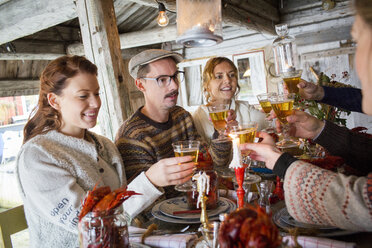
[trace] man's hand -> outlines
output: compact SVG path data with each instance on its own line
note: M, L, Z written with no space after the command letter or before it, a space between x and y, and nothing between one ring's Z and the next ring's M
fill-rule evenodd
M287 119L291 126L289 133L289 135L294 136L292 137L305 138L314 139L322 130L324 126L324 122L304 112L296 110L294 110L292 114L293 115L288 116Z
M322 86L311 83L306 81L302 79L300 83L296 86L299 88L299 93L301 97L307 100L322 100L324 96L324 90Z
M182 157L176 157L163 159L152 165L145 173L145 174L152 184L158 187L162 187L171 185L175 185L184 183L189 180L192 176L195 167L195 163L191 161L193 160L192 156L186 156Z
M263 138L262 142L258 143L247 143L240 145L241 150L252 150L250 154L251 159L265 162L266 167L272 170L274 166L279 157L281 156L282 152L281 152L276 148L275 143L273 139L269 134L262 132L258 132L258 137Z

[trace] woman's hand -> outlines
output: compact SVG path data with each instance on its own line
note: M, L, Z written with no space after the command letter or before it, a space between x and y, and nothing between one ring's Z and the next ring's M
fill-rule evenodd
M272 170L274 166L279 157L281 156L282 152L278 149L276 148L275 143L273 139L269 134L262 132L258 132L258 137L263 138L262 142L258 143L247 143L240 145L241 150L251 150L251 151L250 155L251 159L265 162L266 167Z
M176 157L163 159L152 165L145 173L145 174L152 184L158 187L162 187L171 185L175 185L184 183L192 177L195 166L195 164L192 160L192 156L185 156L183 157Z
M239 125L238 124L238 122L236 120L236 113L235 111L230 109L228 112L228 115L226 119L227 123L226 129L225 132L226 136L228 134L231 127Z
M322 100L324 96L324 90L322 86L311 83L301 79L301 81L297 86L299 89L299 93L301 97L307 100Z

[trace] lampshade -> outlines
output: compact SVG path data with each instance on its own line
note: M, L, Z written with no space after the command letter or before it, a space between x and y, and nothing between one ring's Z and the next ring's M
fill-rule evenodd
M221 42L223 40L222 35L221 1L222 0L177 0L177 43L181 44L187 47L194 47L211 46Z

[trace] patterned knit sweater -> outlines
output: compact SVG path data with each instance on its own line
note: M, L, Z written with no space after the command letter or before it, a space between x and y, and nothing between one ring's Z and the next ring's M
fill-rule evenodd
M333 154L342 156L346 160L348 164L366 175L365 177L347 176L340 173L335 173L318 167L303 161L298 161L290 155L285 153L279 158L274 167L274 173L284 178L284 185L286 205L291 216L297 220L306 223L328 225L350 230L365 231L372 231L372 176L371 163L372 139L362 135L353 133L346 128L327 122L323 131L315 141L323 146Z
M182 107L176 106L170 110L168 122L160 123L154 121L141 113L141 108L136 111L121 127L117 133L115 142L117 146L125 164L125 171L129 181L138 174L146 170L161 159L174 157L174 152L172 146L172 142L187 140L200 140L201 138L197 132L192 118L189 112L185 111ZM220 166L227 165L230 158L231 142L225 143L212 143L210 151L215 165ZM170 198L179 194L174 191L174 186L164 187L166 198ZM202 141L204 147L207 145Z

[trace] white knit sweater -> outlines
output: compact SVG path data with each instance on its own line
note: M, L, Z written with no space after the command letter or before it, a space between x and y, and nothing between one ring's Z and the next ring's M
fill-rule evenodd
M258 123L258 131L266 127L265 119L266 115L255 108L246 101L235 100L233 98L229 109L235 110L236 114L236 120L241 124L250 122L254 121ZM213 123L209 119L209 113L207 108L205 105L201 105L193 114L193 119L197 130L203 139L209 143L211 141L214 131Z
M126 178L123 163L115 145L109 139L90 132L86 134L93 142L65 135L56 131L49 131L48 133L36 136L23 145L17 158L17 165L16 169L21 193L24 203L25 214L29 228L31 247L64 247L78 247L78 218L81 202L87 191L92 189L97 182L101 182L99 186L107 185L114 189L126 185ZM146 177L143 172L127 186L128 188L144 195L134 196L124 203L124 209L132 218L155 201L162 193Z

